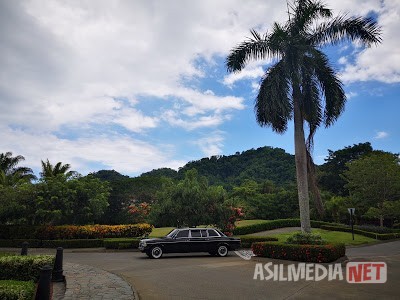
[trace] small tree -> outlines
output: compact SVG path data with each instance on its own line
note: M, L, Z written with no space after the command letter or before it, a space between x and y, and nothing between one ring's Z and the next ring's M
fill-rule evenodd
M388 201L394 201L400 198L400 162L398 156L394 154L385 152L376 151L371 154L354 161L348 164L348 170L344 172L343 177L347 182L346 186L349 190L351 197L357 200L359 208L365 213L372 207L373 208L368 215L373 216L380 215L381 225L383 224L384 212L386 209L384 203Z
M225 226L231 214L230 205L227 201L227 193L222 186L209 186L205 177L199 176L196 169L191 169L185 173L185 178L177 183L166 179L163 188L157 195L157 199L153 205L149 218L151 222L158 226L187 226L210 225L218 225Z
M389 218L394 218L399 219L400 217L400 201L385 201L382 203L377 205L377 207L370 207L365 215L365 217L373 218L381 220L380 221L380 226L383 227L383 223L384 219Z

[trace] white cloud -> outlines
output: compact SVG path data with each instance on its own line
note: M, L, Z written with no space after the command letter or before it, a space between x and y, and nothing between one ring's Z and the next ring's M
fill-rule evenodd
M350 91L351 92L347 92L346 95L346 96L348 100L358 96L358 93L356 92Z
M346 63L341 72L341 77L345 82L368 81L379 81L387 83L395 83L400 82L400 54L397 50L400 46L400 41L397 36L400 29L400 0L394 0L392 1L369 1L369 5L358 3L365 7L364 12L368 6L372 10L378 13L378 23L382 28L382 36L383 42L379 45L356 52L355 61L351 63ZM359 14L364 11L353 7L350 13ZM356 2L354 1L346 1L349 2Z
M208 136L201 138L194 143L199 146L200 146L200 148L204 154L205 155L209 157L215 155L219 155L223 153L222 148L223 150L224 132L220 131L213 131L215 132L211 132Z
M260 78L264 75L265 71L263 69L261 65L264 65L269 62L263 61L261 62L253 62L248 64L243 70L239 72L231 73L223 78L223 83L228 86L231 87L233 86L235 82L245 79L255 79Z
M34 165L46 158L78 165L80 170L87 170L92 162L135 172L151 166L161 167L175 161L172 153L165 159L160 157L163 140L151 134L162 126L170 126L195 131L202 128L216 129L233 116L235 111L245 109L244 98L233 95L213 86L202 88L186 83L210 75L198 61L204 61L207 67L214 65L217 57L225 57L231 48L248 36L250 27L263 32L275 21L281 22L287 20L285 1L243 0L161 1L154 0L144 1L66 1L22 0L18 1L0 1L0 124L8 140L2 137L3 151L11 151L26 156ZM400 58L397 50L400 46L397 34L400 29L399 14L399 0L382 2L378 0L354 1L340 0L331 4L334 9L364 15L373 10L379 13L379 21L384 28L384 43L378 47L355 53L356 59L343 66L343 78L347 81L374 79L389 82L399 82ZM263 75L262 62L251 63L242 73L230 74L220 79L221 83L231 87L240 80L250 80L253 84ZM133 135L126 137L117 132L105 132L100 136L91 134L92 128L116 125L123 127ZM222 139L210 143L207 152L218 152L222 147ZM163 105L143 110L152 98L157 98ZM64 133L64 128L78 128L73 138ZM120 157L117 146L125 149L133 155ZM118 163L118 158L124 158L131 164ZM146 150L150 155L148 163L145 156ZM151 143L146 141L147 136L151 136ZM104 158L107 154L117 158Z
M384 131L378 131L375 136L374 139L383 139L388 137L389 135L390 134Z
M71 164L72 169L77 170L85 174L99 170L90 166L93 164L101 164L104 168L116 170L123 173L133 173L138 174L162 166L176 169L184 165L186 161L173 159L174 147L170 145L161 145L158 147L137 139L124 135L84 137L73 140L60 138L51 133L30 134L18 129L14 130L7 128L1 128L2 136L2 149L12 149L14 155L23 154L26 159L25 163L36 170L40 170L40 161L47 159L54 162L60 161Z
M180 127L186 130L192 131L193 130L206 127L216 127L221 124L225 121L230 119L231 115L224 115L218 114L201 116L196 118L185 118L178 113L172 110L169 110L163 113L162 119L172 126L176 127Z
M344 65L348 63L347 58L344 56L343 56L339 58L338 63L342 65Z
M158 126L159 120L155 118L144 116L141 112L134 109L126 109L118 112L116 116L113 121L115 123L120 125L133 132L140 132L144 129L149 128L154 128Z

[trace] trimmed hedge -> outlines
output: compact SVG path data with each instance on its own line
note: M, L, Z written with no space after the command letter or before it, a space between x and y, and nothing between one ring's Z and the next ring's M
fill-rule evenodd
M256 256L296 261L320 263L325 263L332 262L344 256L345 254L345 244L308 245L286 244L280 242L258 242L252 244L252 248L253 252Z
M400 238L400 233L394 233L382 234L370 232L358 229L354 229L354 233L361 235L379 240L387 240ZM323 225L322 227L321 225L321 229L332 231L348 232L352 232L350 227L336 226L327 225Z
M97 239L117 237L137 237L146 236L151 233L153 226L149 224L143 223L142 224L120 225L93 225L77 226L73 225L53 226L48 225L40 226L12 225L0 225L0 239L33 239L48 240L71 239Z
M18 239L8 240L0 239L0 248L3 247L10 247L17 248L22 247L22 243L26 241L27 242L29 243L28 247L33 248L37 248L41 247L41 242L43 241L36 239Z
M376 233L380 234L395 233L400 233L400 230L386 227L373 226L369 225L355 225L354 228L359 230ZM341 226L344 227L349 227L347 226Z
M251 248L251 245L255 242L259 242L274 241L278 241L278 239L274 237L267 236L263 237L249 236L239 236L237 237L241 239L241 247L244 248Z
M25 241L29 242L28 248L55 248L59 247L68 248L92 248L103 247L103 239L88 239L66 240L26 240L0 240L0 247L9 247L18 248L22 247L22 243Z
M68 248L94 248L103 247L103 240L101 239L78 239L74 240L43 240L41 244L41 247L46 248L55 248L59 247Z
M235 228L233 232L234 235L244 235L254 233L286 227L300 227L300 219L278 219L276 220L267 220L263 223L256 224L240 227ZM323 225L331 225L333 224L321 221L317 221L311 220L311 226L314 228L319 228Z
M35 284L31 281L24 281L6 280L2 280L0 283L0 299L5 300L32 300L35 295Z
M140 239L115 238L116 239L106 239L102 242L104 242L104 247L107 249L134 249L138 248Z
M40 268L46 265L54 266L55 255L45 255L23 256L19 256L15 255L13 256L6 256L0 257L0 280L12 280L29 281L31 280L36 282L39 278L40 272Z

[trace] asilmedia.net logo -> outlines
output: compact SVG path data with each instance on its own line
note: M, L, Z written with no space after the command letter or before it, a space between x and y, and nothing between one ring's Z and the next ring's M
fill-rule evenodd
M346 266L346 279L348 283L385 283L387 280L387 266L385 262L349 262Z
M289 264L291 265L279 264L274 264L271 262L264 264L260 263L256 263L253 279L257 280L278 281L296 281L303 280L307 281L336 280L340 281L344 280L342 265L339 263L327 265L307 263ZM349 283L385 283L387 280L387 266L385 262L349 262L346 266L346 281Z

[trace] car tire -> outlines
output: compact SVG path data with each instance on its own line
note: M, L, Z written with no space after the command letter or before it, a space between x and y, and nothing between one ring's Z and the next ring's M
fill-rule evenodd
M162 257L163 253L163 251L161 247L159 246L155 246L150 249L150 253L149 253L151 258L156 259L158 259Z
M224 257L228 255L228 247L225 245L219 245L217 249L217 255L220 257Z

